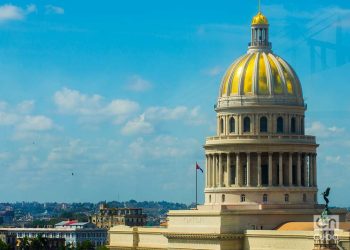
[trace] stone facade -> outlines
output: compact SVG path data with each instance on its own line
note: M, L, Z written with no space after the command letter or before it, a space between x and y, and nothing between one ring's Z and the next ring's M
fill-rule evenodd
M99 228L103 228L108 229L114 226L120 225L133 226L142 226L146 225L147 216L143 212L141 208L109 208L105 205L103 203L100 207L99 213L90 216L89 221L94 224Z

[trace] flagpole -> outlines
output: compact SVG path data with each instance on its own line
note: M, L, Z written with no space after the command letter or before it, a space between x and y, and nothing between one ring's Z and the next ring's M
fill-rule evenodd
M197 182L198 176L197 178L198 172L197 166L196 168L196 209L197 211L198 200L197 202L198 197L197 186Z

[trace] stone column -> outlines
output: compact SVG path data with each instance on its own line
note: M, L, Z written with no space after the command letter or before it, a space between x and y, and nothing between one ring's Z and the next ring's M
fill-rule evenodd
M304 181L305 187L308 187L309 185L308 170L308 164L307 160L308 156L307 154L304 154Z
M217 155L213 154L212 159L212 187L215 187L216 185L216 156Z
M240 186L241 184L241 171L240 156L238 152L236 154L236 183L235 181L236 185L236 186Z
M219 181L218 179L219 183L218 186L220 187L224 186L222 185L223 183L223 172L222 157L222 153L219 153Z
M313 160L314 164L314 185L316 188L318 184L317 183L317 154L314 154L314 162Z
M250 186L251 172L250 166L251 164L250 153L247 153L247 186Z
M225 186L230 187L231 187L231 160L230 153L227 153L227 185Z
M258 187L262 186L262 175L261 171L262 173L261 168L261 153L258 153L257 159L257 163L258 177Z
M298 153L297 168L297 186L299 186L300 188L301 184L301 155L302 154Z
M273 187L273 182L272 177L273 179L272 164L272 155L273 157L272 153L269 153L268 158L269 156L269 161L268 172L268 176L269 180L268 180L270 188L272 185Z
M293 186L293 154L291 153L289 153L289 186Z
M205 170L205 187L207 188L209 187L208 178L209 172L208 174L209 170L208 172L209 168L209 158L208 160L209 156L207 155L206 155Z
M283 153L279 153L279 186L283 186L284 185L283 180Z
M313 159L312 154L309 154L309 186L312 187L313 187Z

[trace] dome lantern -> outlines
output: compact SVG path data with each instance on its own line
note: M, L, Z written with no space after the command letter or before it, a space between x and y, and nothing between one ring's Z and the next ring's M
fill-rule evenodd
M267 18L261 13L260 9L257 15L253 17L251 27L251 41L249 44L249 49L252 50L259 50L270 51L271 49L271 44L269 41L269 24Z

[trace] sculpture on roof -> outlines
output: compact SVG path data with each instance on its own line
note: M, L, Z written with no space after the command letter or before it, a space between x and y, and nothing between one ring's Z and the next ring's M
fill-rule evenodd
M329 201L328 197L330 193L330 187L328 187L325 192L322 193L323 197L325 201L326 202L324 211L323 211L322 215L328 215L330 214L329 209L329 205L328 207Z

